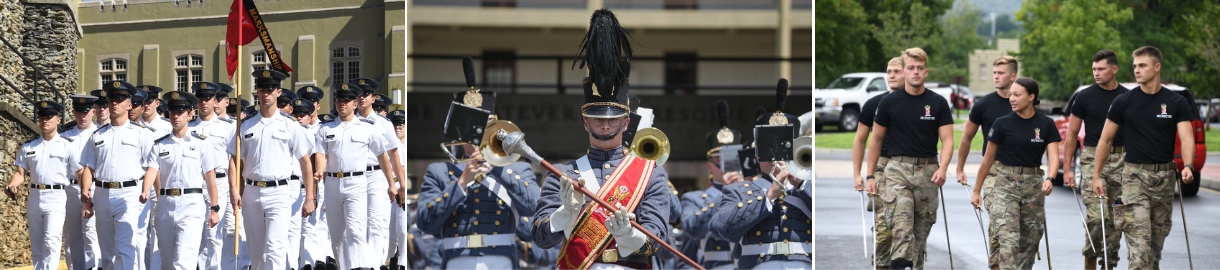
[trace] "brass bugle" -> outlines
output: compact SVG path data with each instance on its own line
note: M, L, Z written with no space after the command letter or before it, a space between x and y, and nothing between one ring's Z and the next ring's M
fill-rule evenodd
M670 142L666 135L660 130L654 127L651 127L638 130L632 144L631 152L638 157L645 159L656 161L657 166L663 165L669 157L670 153Z
M812 180L812 159L813 153L812 136L802 136L795 139L794 150L794 160L788 168L794 177L806 181Z

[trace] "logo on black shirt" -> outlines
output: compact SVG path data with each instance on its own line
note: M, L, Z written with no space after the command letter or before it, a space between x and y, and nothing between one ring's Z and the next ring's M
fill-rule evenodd
M1172 118L1172 115L1168 114L1167 113L1167 105L1163 103L1161 105L1161 113L1155 117L1160 118Z
M930 105L925 105L924 107L925 111L925 115L920 117L921 120L933 120L937 119L935 117L930 115Z
M1035 128L1034 132L1035 138L1031 139L1031 142L1037 142L1039 143L1044 141L1040 138L1040 128Z

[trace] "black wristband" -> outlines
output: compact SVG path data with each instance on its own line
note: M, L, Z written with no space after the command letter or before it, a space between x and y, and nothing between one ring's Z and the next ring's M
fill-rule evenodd
M1045 181L1052 181L1052 183L1054 179L1053 177L1049 177L1049 176L1045 178Z
M209 208L211 212L219 212L220 210L220 206L218 205L214 205Z
M866 180L870 179L874 179L876 178L872 175L868 175L866 178Z

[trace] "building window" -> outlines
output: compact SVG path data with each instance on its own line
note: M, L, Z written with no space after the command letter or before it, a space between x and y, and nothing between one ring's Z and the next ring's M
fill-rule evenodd
M127 79L127 60L119 58L109 58L101 61L99 70L100 80L100 86L115 80L126 81Z
M261 51L252 53L252 66L254 71L260 71L270 69L270 62L267 55L265 51ZM250 89L255 89L253 80L250 80Z
M665 82L665 93L668 95L688 95L693 94L696 89L697 75L697 57L695 53L666 53L664 56Z
M517 0L481 0L482 6L485 7L517 7Z
M354 79L361 77L361 52L359 47L351 46L346 46L332 49L331 62L332 82L332 86L336 86Z
M190 54L179 56L175 59L175 91L187 91L190 85L194 83L203 81L203 57L199 55Z
M664 9L697 9L698 5L698 0L664 0Z
M483 62L483 75L484 89L500 92L506 92L511 93L515 91L516 54L512 51L484 51L482 56Z

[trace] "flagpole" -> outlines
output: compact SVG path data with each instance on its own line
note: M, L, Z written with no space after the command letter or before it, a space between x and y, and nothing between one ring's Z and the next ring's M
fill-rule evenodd
M235 172L229 172L230 177L235 177L229 181L236 181L237 185L231 191L240 194L243 187L241 175L242 170L241 151L240 128L244 117L235 117L237 121L234 120L235 126L234 142L236 150L236 157L234 161ZM241 215L240 208L235 203L234 208L235 227L234 242L235 269L241 269L239 252L240 248L240 239ZM244 86L241 83L241 64L242 48L245 46L240 44L242 37L242 31L238 31L237 61L237 65L234 76L236 79L234 79L236 95L239 101L242 93L240 89ZM238 107L239 107L235 116L240 116L240 113L246 108L241 108L240 102L237 102ZM244 12L244 10L239 10L236 12Z

